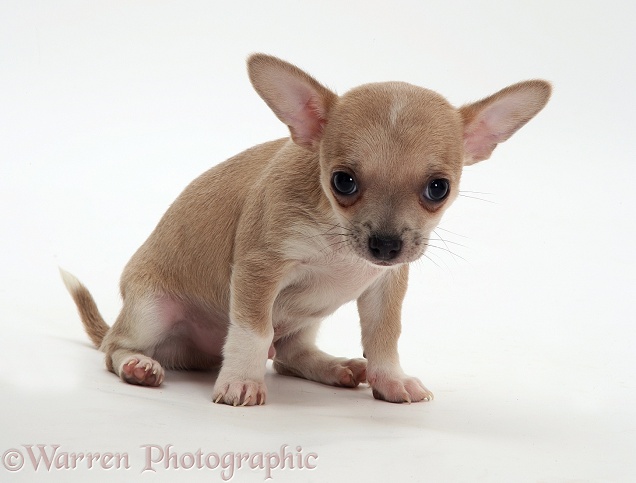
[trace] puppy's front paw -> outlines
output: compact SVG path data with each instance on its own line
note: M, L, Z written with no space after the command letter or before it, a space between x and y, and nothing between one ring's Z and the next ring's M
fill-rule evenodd
M120 371L120 377L126 382L132 384L148 386L158 386L163 382L164 376L164 370L158 362L144 355L138 354L129 357L125 359Z
M214 403L222 403L234 406L244 406L263 405L266 400L266 395L267 391L264 382L248 380L246 381L232 381L228 382L216 381L212 399Z
M395 403L407 403L433 400L433 394L416 378L403 375L394 376L386 374L382 374L369 377L369 384L372 386L373 396L377 399Z

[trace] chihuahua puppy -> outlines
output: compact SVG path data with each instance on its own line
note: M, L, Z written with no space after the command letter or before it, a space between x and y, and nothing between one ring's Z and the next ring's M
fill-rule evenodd
M132 385L159 386L164 381L164 369L208 369L221 366L212 396L214 402L238 406L263 404L266 399L265 373L268 356L277 372L335 386L354 387L367 381L375 398L397 403L432 400L433 394L416 378L407 376L401 368L397 349L401 326L401 308L407 287L409 265L426 251L430 234L457 195L463 166L489 158L494 148L513 134L540 111L549 99L551 88L547 81L533 80L512 85L483 100L456 109L435 92L402 82L364 84L339 97L295 66L271 56L256 53L247 60L251 85L290 131L292 137L258 145L218 165L194 180L173 203L145 243L139 248L125 268L121 281L123 308L112 328L104 322L89 292L74 276L62 271L63 279L77 306L89 338L106 354L106 367ZM321 320L352 299L358 301L364 358L336 358L320 350L314 343Z

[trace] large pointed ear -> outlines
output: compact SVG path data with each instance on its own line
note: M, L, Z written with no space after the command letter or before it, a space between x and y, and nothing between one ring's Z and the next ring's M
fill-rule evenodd
M532 80L512 85L478 102L461 107L459 111L462 117L464 128L464 165L470 165L489 158L497 144L506 140L531 119L546 105L551 93L551 86L548 82L541 80Z
M275 57L262 54L254 54L248 60L248 69L249 77L254 88L281 121L288 126L295 143L313 151L317 150L330 110L337 100L338 96L300 69Z

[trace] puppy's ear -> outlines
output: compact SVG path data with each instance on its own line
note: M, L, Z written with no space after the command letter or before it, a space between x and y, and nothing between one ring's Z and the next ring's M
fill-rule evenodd
M262 54L254 54L248 60L248 69L249 77L254 88L281 121L288 126L295 143L313 151L317 150L331 108L337 100L337 95L320 84L306 73L293 65L274 57Z
M531 80L507 87L493 95L475 103L463 106L459 110L462 117L464 128L464 165L470 165L489 158L497 144L506 140L531 119L546 105L551 93L551 87L548 82L541 80Z

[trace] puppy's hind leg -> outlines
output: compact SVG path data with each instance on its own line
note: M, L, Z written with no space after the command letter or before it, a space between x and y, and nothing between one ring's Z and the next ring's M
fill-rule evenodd
M115 325L111 328L107 325L100 313L90 292L76 277L60 268L60 273L64 283L76 305L85 329L94 345L106 353L106 364L108 369L118 375L125 381L133 384L157 386L163 382L164 372L160 364L148 356L161 332L161 325L158 320L159 312L159 299L147 298L140 302L130 298L124 301L124 306Z
M314 323L296 332L280 339L275 342L276 355L274 359L274 368L279 374L299 377L329 385L343 387L349 387L353 388L366 381L366 360L360 358L350 359L342 357L334 357L318 349L315 342L320 323Z
M152 358L155 348L165 337L166 324L162 320L157 297L149 297L144 299L130 300L125 300L122 310L117 320L104 339L100 349L106 353L106 364L108 369L116 374L124 381L131 384L150 386L159 386L164 380L164 370L159 361Z

